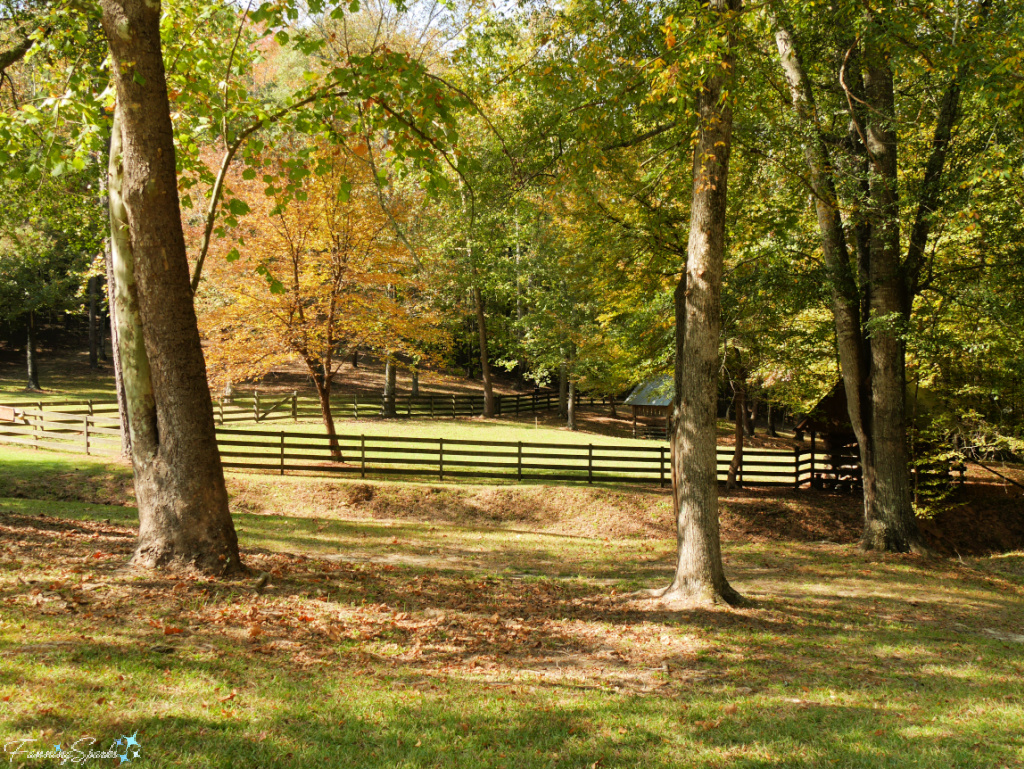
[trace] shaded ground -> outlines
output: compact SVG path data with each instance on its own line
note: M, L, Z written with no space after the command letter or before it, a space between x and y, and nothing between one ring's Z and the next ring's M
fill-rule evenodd
M493 556L480 567L445 568L443 557L426 566L414 561L415 549L429 546L457 556L478 534L442 526L411 531L369 520L360 531L367 551L397 558L351 562L299 552L320 527L321 546L348 552L354 531L334 531L325 520L291 528L288 518L240 515L245 562L269 575L268 584L135 572L125 567L135 536L128 509L55 503L62 516L29 512L35 501L4 501L0 510L0 742L31 739L47 745L136 733L153 765L179 767L303 767L344 766L543 767L877 767L1024 766L1024 691L1020 618L1024 607L1024 563L1019 555L1001 561L929 562L916 557L865 556L842 544L732 543L725 549L730 580L755 603L744 608L667 613L618 597L623 590L663 583L671 569L668 549L640 539L594 543L569 536L483 542Z

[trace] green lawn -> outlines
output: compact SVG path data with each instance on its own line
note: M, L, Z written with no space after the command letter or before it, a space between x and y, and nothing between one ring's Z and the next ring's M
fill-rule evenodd
M124 494L128 468L88 459L4 449L0 462L0 742L34 739L36 749L94 736L101 751L119 736L137 734L147 765L174 767L935 767L1024 767L1024 554L957 561L866 555L845 544L725 541L729 578L753 603L746 608L663 613L621 595L669 579L674 545L670 537L564 536L514 525L366 519L343 507L313 515L305 504L328 489L325 480L289 479L297 514L234 511L247 564L271 577L262 594L251 580L223 581L135 572L125 567L133 546L135 514ZM21 755L11 765L57 766L57 759L25 760Z

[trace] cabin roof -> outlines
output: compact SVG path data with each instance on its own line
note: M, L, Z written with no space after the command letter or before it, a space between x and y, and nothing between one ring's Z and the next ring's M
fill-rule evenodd
M667 407L671 406L675 395L673 377L667 373L648 380L636 386L623 403L628 406L652 406Z

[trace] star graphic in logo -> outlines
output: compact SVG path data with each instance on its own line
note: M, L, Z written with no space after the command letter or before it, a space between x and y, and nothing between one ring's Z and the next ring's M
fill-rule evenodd
M120 763L124 763L129 761L130 760L127 755L127 753L123 754L121 754L118 756L120 759Z
M136 740L137 734L137 730L133 735L129 737L125 737L126 742L124 747L129 748L133 746L140 747L140 743Z
M54 745L56 753L57 752L61 752L61 744Z

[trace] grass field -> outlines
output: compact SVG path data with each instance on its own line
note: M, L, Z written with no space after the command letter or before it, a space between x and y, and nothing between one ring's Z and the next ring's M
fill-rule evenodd
M733 519L750 504L750 517L784 518L769 496L725 498L724 550L728 575L751 603L742 609L663 613L628 597L629 591L667 582L674 548L666 494L562 489L502 490L234 476L229 481L245 562L270 578L262 592L254 579L227 581L136 572L126 567L136 533L128 467L94 459L0 448L0 741L8 750L66 749L89 736L100 751L121 735L136 735L146 766L201 767L1023 767L1024 761L1024 554L944 560L862 554L835 533L792 538L739 535ZM60 758L12 755L12 766L58 766Z

